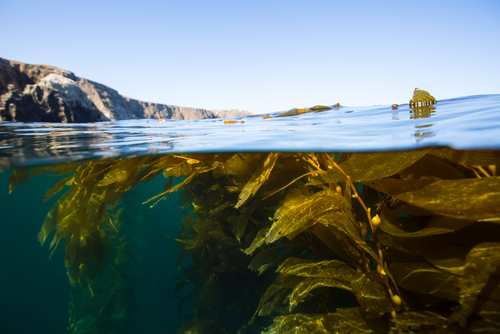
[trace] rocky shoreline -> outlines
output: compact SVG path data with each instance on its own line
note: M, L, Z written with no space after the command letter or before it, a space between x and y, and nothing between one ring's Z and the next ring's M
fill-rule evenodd
M32 65L0 58L0 121L23 122L40 122L79 123L133 119L153 118L176 119L201 119L249 115L252 113L239 109L214 111L205 109L182 107L141 101L122 96L115 90L102 84L86 79L77 77L74 73L56 67L45 65Z

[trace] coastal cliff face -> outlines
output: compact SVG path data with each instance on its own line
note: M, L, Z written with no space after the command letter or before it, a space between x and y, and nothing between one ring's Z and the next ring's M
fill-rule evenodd
M197 119L242 116L252 114L243 110L220 110L216 111L145 102L122 96L114 89L93 81L75 76L72 72L46 65L32 65L0 58L0 121L25 122L49 122L76 123L149 118L184 119Z

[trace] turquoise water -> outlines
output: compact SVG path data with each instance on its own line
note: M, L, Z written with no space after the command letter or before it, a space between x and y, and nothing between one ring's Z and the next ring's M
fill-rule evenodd
M10 171L0 172L0 198L2 211L0 241L0 333L5 334L38 333L43 334L68 333L69 303L71 289L63 262L64 253L59 246L49 260L51 252L47 243L42 248L37 239L37 235L48 211L60 196L57 196L46 203L42 203L43 197L47 190L62 178L43 176L34 177L27 184L23 184L9 195L8 188ZM128 317L127 328L119 333L166 333L170 325L174 330L181 318L178 307L179 298L169 296L174 276L174 263L179 251L171 248L172 239L178 236L183 216L178 206L178 194L173 194L153 208L141 204L152 195L162 191L164 182L159 179L144 185L139 185L124 195L122 199L126 208L124 214L124 233L132 237L134 260L127 269L126 274L130 297L130 309L133 314ZM183 315L190 313L189 304L185 303L183 310Z
M56 196L46 203L42 203L44 193L64 177L37 176L8 194L10 168L62 162L173 153L248 152L280 151L285 152L347 152L404 150L435 146L448 146L458 149L500 149L500 95L482 95L438 101L436 105L418 109L403 105L394 110L391 106L347 107L287 117L264 118L260 116L232 118L239 123L226 124L220 119L191 121L155 120L120 121L110 123L78 124L0 123L0 195L2 218L0 240L0 333L67 333L69 312L68 306L71 290L63 263L63 253L58 248L49 260L50 252L47 244L41 248L36 236L47 213L60 196ZM153 195L162 193L165 181L158 178L148 183L135 187L123 196L125 234L130 235L134 258L126 270L128 296L130 305L126 325L119 333L168 333L171 327L174 334L181 317L191 313L190 303L184 302L179 313L179 301L190 291L188 285L175 297L169 293L174 282L174 263L179 251L171 248L172 239L177 237L183 216L179 206L179 197L174 193L152 209L142 203ZM248 301L253 311L260 296L255 295L256 301ZM247 333L260 333L258 329L249 329Z

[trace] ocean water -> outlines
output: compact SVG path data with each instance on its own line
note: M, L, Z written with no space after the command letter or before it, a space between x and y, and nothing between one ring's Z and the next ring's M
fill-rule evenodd
M417 330L416 315L427 321L425 330L449 328L459 330L500 332L500 306L498 283L500 259L484 266L494 267L484 279L467 283L467 271L475 265L474 251L495 251L500 244L500 205L497 167L500 148L500 95L480 95L439 101L433 105L411 109L410 105L357 107L341 107L282 117L284 111L269 115L192 121L166 120L141 120L83 124L0 123L0 196L2 212L0 242L0 333L307 333L331 331L353 332L348 321L381 317L375 325L368 321L366 332L383 332L392 329ZM383 213L384 204L398 214L401 231L395 233L384 219L380 231L370 230L360 251L367 260L357 265L350 254L325 240L312 224L293 217L309 215L288 204L290 224L305 224L285 237L274 240L270 231L255 252L247 251L261 228L284 219L277 210L294 196L318 204L323 196L350 198L355 188L373 212ZM299 258L309 265L313 261L344 261L349 268L379 284L388 301L372 306L356 293L357 288L346 283L319 281L302 291L291 283L298 277L320 279L309 272L287 276L290 281L269 296L275 304L273 313L265 315L259 304L269 287L282 275L277 271L290 258ZM456 210L434 208L396 193L382 191L382 181L389 178L394 182L421 182L424 187L436 182L473 182L458 190L480 200L468 206L457 196ZM422 270L439 271L441 282L451 281L454 291L416 287L401 278L401 263L411 263ZM38 235L48 215L58 232L70 225L52 254L53 229L42 247ZM377 257L370 250L387 252L387 270L394 273L393 281L377 278ZM445 244L434 253L441 254L444 264L419 251L423 240L408 233L423 233L424 243ZM59 204L58 216L64 205L84 206L82 217L65 219L51 218ZM334 161L352 171L353 183L332 175ZM351 167L365 158L381 165L387 162L387 176L373 166ZM78 223L92 225L101 236L76 234ZM351 212L361 226L364 209L353 199ZM180 190L157 202L148 199L165 193L178 185ZM416 244L410 250L395 246L402 237ZM62 189L44 203L44 195L59 183ZM244 185L254 182L253 175L263 181L243 195ZM241 157L245 162L238 171L228 161ZM362 315L351 313L341 321L334 316L359 308ZM76 182L79 171L84 174L84 166L95 172ZM391 295L400 294L404 304L400 311ZM66 245L81 245L70 257ZM433 224L447 232L426 231ZM105 240L89 251L91 240ZM485 300L486 309L477 309L478 300ZM61 166L68 166L68 174L58 175ZM323 213L310 218L318 225ZM400 321L390 320L392 311L398 314ZM258 308L263 315L250 322ZM454 220L443 225L439 225L443 217ZM471 234L476 234L474 241L462 241ZM466 286L475 286L477 293L468 292ZM406 211L399 206L403 202L412 207ZM242 228L238 223L249 212ZM63 188L69 175L76 175ZM18 185L9 193L9 184ZM373 234L380 236L380 247ZM279 318L290 313L294 318ZM450 264L456 257L460 264Z
M359 152L415 149L432 146L447 146L459 149L495 149L500 147L498 132L500 125L499 111L500 95L479 95L439 101L437 104L414 111L408 104L400 105L396 110L389 106L353 107L340 107L325 111L308 113L289 117L264 118L260 116L232 118L240 123L226 124L221 119L189 120L182 121L176 120L132 120L86 124L2 123L0 134L0 167L27 165L65 161L127 157L151 154L278 151L285 152ZM278 112L270 116L276 116L285 112Z

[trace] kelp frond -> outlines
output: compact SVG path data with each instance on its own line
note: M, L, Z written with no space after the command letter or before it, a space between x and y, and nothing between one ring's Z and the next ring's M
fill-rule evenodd
M273 323L265 333L287 333L293 329L309 333L363 333L428 331L433 333L462 330L472 332L500 330L500 291L498 287L500 262L500 179L496 174L500 159L498 151L460 151L447 148L428 148L414 151L361 153L255 153L175 155L88 162L72 166L74 173L57 183L46 195L47 200L63 189L68 189L48 213L39 235L42 245L53 231L51 246L54 250L61 242L65 252L65 262L71 281L87 286L107 264L111 239L121 233L116 221L107 211L125 192L139 183L145 183L162 174L166 178L164 191L146 201L155 203L175 191L181 192L179 205L186 215L175 243L181 250L175 266L181 270L173 290L173 295L193 281L194 289L186 298L191 300L197 321L206 325L206 319L221 319L219 325L229 332L239 331L226 319L229 315L242 321L241 326L270 326L263 319L272 317ZM15 170L11 179L11 190L31 177L35 171ZM422 99L433 100L422 91L416 90L415 104ZM173 183L173 178L183 177L179 183ZM318 105L309 110L325 110ZM69 169L60 165L61 173Z

